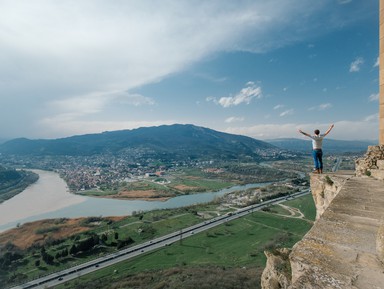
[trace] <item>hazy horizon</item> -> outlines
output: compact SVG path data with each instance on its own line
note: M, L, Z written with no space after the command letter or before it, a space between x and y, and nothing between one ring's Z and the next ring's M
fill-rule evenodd
M66 138L90 134L96 134L108 132L113 132L111 131L105 131L103 132L93 132L95 133L90 132L85 134L77 134L54 138L30 138L22 136L8 139L2 138L0 138L0 144L1 144L8 141L16 139L24 138L32 140L50 140ZM298 140L311 141L308 137L303 138L298 135L296 136L289 137L273 138L255 138L255 139L264 141L268 142L269 141L281 139L293 139ZM326 140L345 141L352 141L350 142L356 141L378 143L378 139L352 139L348 140L340 139L333 138L328 136ZM140 128L127 129L115 130L118 131L129 130L133 130L143 128L147 128L145 127L138 127ZM175 125L177 125L177 123L173 124L169 124L168 126ZM193 124L185 124L188 125L195 125ZM206 127L204 127L210 129L212 128ZM221 131L224 132L226 131Z

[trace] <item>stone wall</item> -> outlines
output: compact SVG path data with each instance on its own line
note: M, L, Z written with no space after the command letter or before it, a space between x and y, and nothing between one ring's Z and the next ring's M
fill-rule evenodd
M261 285L263 289L283 289L302 288L299 286L304 286L303 288L315 288L324 289L313 284L309 287L304 287L310 284L309 277L319 273L316 268L309 266L302 260L302 256L299 254L291 254L292 249L283 248L272 251L266 251L264 252L267 258L267 262L261 278ZM353 172L344 172L344 174L311 174L310 178L312 195L315 203L317 215L316 216L317 221L328 207L348 179L353 176ZM303 242L308 242L303 240L294 245L293 250L297 251L297 246L303 246Z
M364 157L356 161L356 176L362 177L366 176L370 176L376 179L384 180L384 145L377 146L369 146L367 152Z
M267 257L267 265L262 275L262 288L267 289L322 289L326 288L357 289L383 288L384 278L384 182L367 176L359 177L358 178L353 171L349 172L326 174L322 175L316 174L311 174L311 188L318 212L317 219L314 225L301 241L295 244L290 253L288 249L281 249L265 253ZM288 257L280 252L289 253ZM287 273L291 272L291 277Z
M289 258L289 254L291 253L291 249L283 248L282 249L278 249L273 252L265 251L265 254L267 258L267 262L261 278L261 284L262 288L274 289L287 288L291 285L291 278L292 280Z
M312 174L310 179L312 195L316 206L316 220L318 220L340 190L348 179L353 176L353 172L343 172L345 173L331 174L322 174L320 175Z

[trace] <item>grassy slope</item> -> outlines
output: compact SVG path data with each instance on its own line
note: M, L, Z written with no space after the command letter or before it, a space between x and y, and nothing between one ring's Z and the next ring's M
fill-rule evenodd
M306 219L297 219L286 217L281 217L265 212L256 212L243 218L215 228L206 232L189 237L180 243L176 243L163 249L148 253L143 256L127 261L118 264L81 277L64 285L57 286L57 288L92 288L112 288L112 284L118 288L118 284L122 284L129 279L133 279L141 274L156 276L164 273L162 281L167 280L166 272L176 268L195 271L204 268L226 268L231 272L237 268L252 268L260 273L265 264L264 250L276 247L290 247L299 240L309 230L314 219L314 206L311 196L306 196L298 200L286 202L287 205L298 207L305 213ZM154 288L149 281L148 285L142 284L140 288ZM191 277L196 274L190 273ZM179 271L176 275L183 273ZM160 287L164 288L174 288L172 287ZM204 283L202 278L201 283Z

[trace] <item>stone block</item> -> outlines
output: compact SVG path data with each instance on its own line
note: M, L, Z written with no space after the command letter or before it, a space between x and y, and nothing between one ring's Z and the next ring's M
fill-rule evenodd
M371 169L370 171L371 173L371 177L372 177L378 180L384 180L384 170L375 169Z
M380 260L380 261L384 263L384 224L381 224L381 225L378 230L377 234L376 245L377 253Z
M378 169L383 170L384 170L384 160L377 160L377 165Z

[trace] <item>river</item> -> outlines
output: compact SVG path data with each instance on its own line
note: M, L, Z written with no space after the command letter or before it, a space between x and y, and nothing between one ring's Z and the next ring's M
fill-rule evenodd
M180 196L163 201L122 200L89 197L81 196L70 193L64 180L56 173L48 171L34 170L34 172L39 174L39 178L37 182L31 185L14 197L0 204L0 232L15 227L19 224L43 219L64 217L69 218L96 216L119 216L130 215L134 211L147 211L155 209L161 209L176 208L201 203L206 203L211 201L217 196L221 196L227 193L238 190L264 186L269 183L250 184L242 186L236 186L215 192L209 192Z

